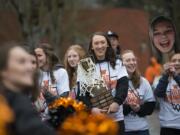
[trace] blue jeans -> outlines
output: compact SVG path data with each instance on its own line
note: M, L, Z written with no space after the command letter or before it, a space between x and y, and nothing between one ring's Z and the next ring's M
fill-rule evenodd
M149 132L149 130L144 130L142 131L135 131L125 132L124 135L150 135Z

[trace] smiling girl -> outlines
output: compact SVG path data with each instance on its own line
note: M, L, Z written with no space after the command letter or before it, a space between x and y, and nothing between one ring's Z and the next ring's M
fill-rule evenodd
M92 107L92 105L90 101L91 97L87 94L84 96L80 96L79 93L79 89L78 92L77 98L82 101L90 108L92 113L97 114L106 113L111 117L117 122L119 123L120 127L119 134L122 135L124 131L124 118L123 114L122 105L127 95L128 85L128 83L127 72L120 59L116 60L114 51L113 50L106 34L101 32L97 32L92 35L92 36L90 40L89 49L89 54L91 55L96 67L97 74L103 78L107 88L111 91L114 98L113 99L114 102L111 104L107 110L101 109L96 107Z
M38 65L40 69L40 84L42 88L47 86L48 87L47 89L52 95L57 96L68 96L69 88L69 82L68 75L66 70L60 66L59 65L59 60L57 56L56 56L53 48L49 44L45 43L42 43L35 49L36 57L37 55Z
M168 60L169 60L169 56L173 54L174 53L180 52L180 48L177 43L177 38L176 29L174 24L170 18L163 16L159 16L155 18L154 18L151 23L149 33L150 39L152 43L152 46L153 50L158 57L158 58L164 62Z
M67 72L60 64L59 66L59 60L57 56L55 54L54 50L50 44L46 43L40 43L35 49L35 51L38 63L38 66L40 70L39 72L40 76L39 74L40 95L36 106L39 106L38 109L41 113L41 116L42 120L46 120L48 116L47 115L47 105L53 101L55 99L59 97L67 97L69 94L69 80Z
M67 70L69 78L70 86L70 96L71 98L75 98L76 96L76 88L77 72L76 74L78 64L81 59L84 58L85 58L86 54L85 50L79 45L73 45L71 46L67 49L67 50L65 54L64 63L66 71Z
M180 133L180 90L180 53L175 53L171 58L170 62L164 65L164 73L161 78L155 90L155 95L158 97L160 105L160 111L159 116L161 128L161 135L179 135Z
M155 101L151 87L147 80L143 77L140 74L138 70L137 63L137 59L135 56L134 52L130 50L127 50L122 53L123 64L125 65L129 76L129 84L128 95L126 99L124 106L123 104L123 109L125 117L125 135L149 135L149 130L147 121L146 116L151 114L153 112L155 105Z

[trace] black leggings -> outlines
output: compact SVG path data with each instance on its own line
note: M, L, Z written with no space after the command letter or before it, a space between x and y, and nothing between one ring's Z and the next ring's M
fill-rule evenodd
M116 135L124 135L125 127L123 119L122 121L119 121L117 122L119 126L118 134Z
M168 128L162 127L160 133L160 135L180 135L180 129Z

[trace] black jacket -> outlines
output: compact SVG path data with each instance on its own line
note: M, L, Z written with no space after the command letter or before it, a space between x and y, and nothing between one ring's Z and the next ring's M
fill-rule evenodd
M43 123L41 121L34 109L28 97L20 93L13 92L7 89L6 88L3 92L3 94L5 97L14 113L15 117L15 118L14 122L10 125L10 129L13 135L55 135L55 131Z

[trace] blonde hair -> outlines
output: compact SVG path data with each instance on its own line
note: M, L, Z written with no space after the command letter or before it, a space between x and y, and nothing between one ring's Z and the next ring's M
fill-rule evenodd
M67 50L65 54L64 61L65 68L67 71L69 76L70 88L73 89L71 88L75 85L76 81L76 69L70 66L68 62L68 54L70 50L73 50L78 53L79 57L80 60L86 57L86 51L84 50L85 49L80 46L80 45L74 44L76 45L71 45Z
M132 75L131 80L133 85L135 89L139 88L141 79L140 80L141 76L141 75L137 67L135 71ZM123 60L123 55L128 54L126 53L131 53L136 57L135 53L131 50L124 50L121 55L121 56Z

